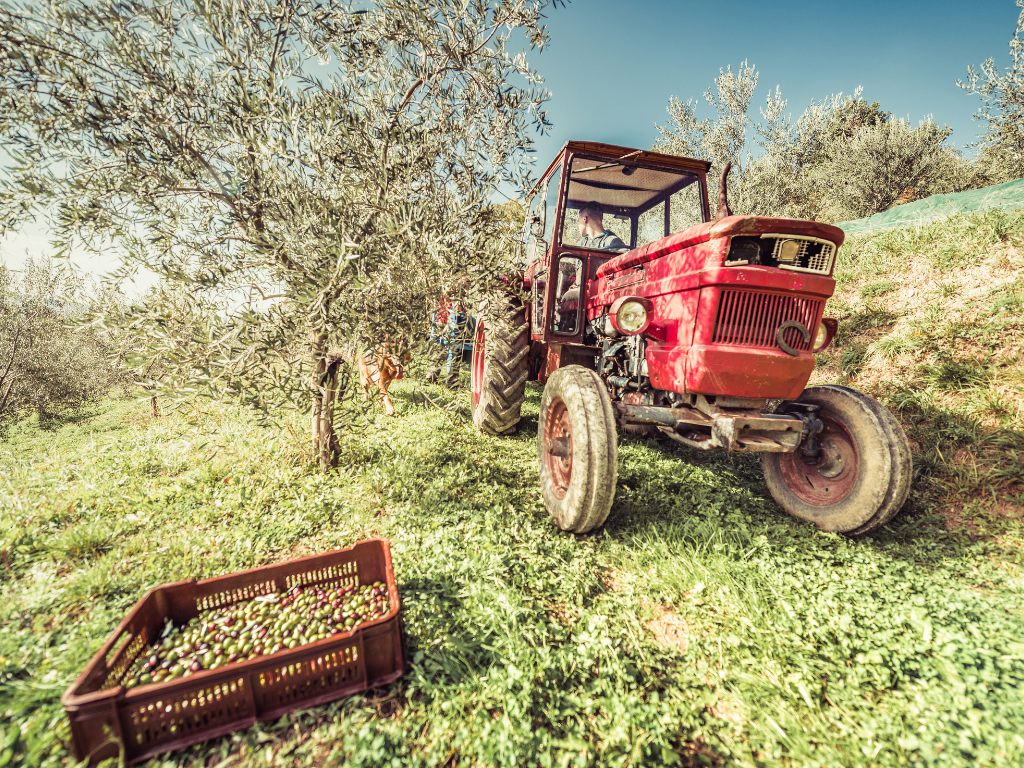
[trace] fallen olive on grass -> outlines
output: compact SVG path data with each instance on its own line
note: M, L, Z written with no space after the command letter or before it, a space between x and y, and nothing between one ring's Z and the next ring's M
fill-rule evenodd
M386 585L382 581L357 587L353 585L338 588L294 587L285 593L262 596L224 608L207 609L184 625L172 627L165 637L139 656L123 682L126 688L161 682L296 647L355 629L361 624L385 616L389 611Z

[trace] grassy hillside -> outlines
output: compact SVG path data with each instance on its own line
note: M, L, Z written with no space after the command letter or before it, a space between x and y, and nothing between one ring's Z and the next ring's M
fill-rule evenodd
M187 577L206 577L382 535L392 542L413 671L399 684L170 755L165 765L541 766L634 765L841 766L1020 766L1024 760L1024 591L1019 512L1019 393L1020 222L973 218L922 231L854 241L841 274L842 337L817 376L864 386L897 408L915 443L920 471L910 507L879 533L853 542L784 516L767 495L756 458L700 455L652 441L621 439L618 499L604 528L581 538L560 533L549 523L538 494L534 434L541 390L530 387L521 434L498 439L481 436L467 423L464 393L450 412L424 407L424 392L437 402L452 396L407 379L393 388L399 416L347 441L344 470L327 476L314 470L287 431L269 432L232 408L213 406L151 420L145 404L114 402L48 432L23 423L0 446L0 764L66 765L68 736L58 697L134 601L151 585Z
M898 414L914 444L917 475L911 511L940 514L946 527L974 536L995 537L1008 546L1019 547L1024 497L1024 212L1007 213L996 210L947 219L927 226L852 237L842 250L836 297L829 304L830 313L841 319L838 341L821 356L814 381L844 382L874 394Z

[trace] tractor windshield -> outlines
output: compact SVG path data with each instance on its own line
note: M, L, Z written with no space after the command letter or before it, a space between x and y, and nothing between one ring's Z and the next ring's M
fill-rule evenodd
M630 163L576 155L572 159L564 211L561 241L563 245L618 251L641 246L704 221L699 180L697 175L674 169L656 168Z

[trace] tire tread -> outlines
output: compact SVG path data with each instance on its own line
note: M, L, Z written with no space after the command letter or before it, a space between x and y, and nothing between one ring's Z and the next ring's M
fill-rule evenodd
M508 325L499 325L492 329L485 327L486 338L484 367L479 402L473 412L473 422L482 432L493 435L504 435L514 433L521 418L522 405L525 401L525 388L529 373L529 356L530 345L529 324L525 320L525 308L519 306Z
M838 410L850 409L851 418L875 437L860 450L871 448L877 460L875 477L858 480L858 498L847 497L835 503L831 518L821 518L812 507L793 495L786 484L779 469L780 455L762 453L762 464L767 485L772 496L789 514L802 519L811 520L824 529L837 531L849 536L859 536L883 525L895 516L907 498L912 478L912 461L909 442L900 424L885 407L864 393L839 385L824 385L807 389L798 401L807 398L827 406L831 401ZM865 517L866 510L872 513Z

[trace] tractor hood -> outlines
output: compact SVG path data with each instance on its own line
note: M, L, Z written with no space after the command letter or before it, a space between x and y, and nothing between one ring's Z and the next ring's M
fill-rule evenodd
M597 271L597 277L605 277L713 239L737 236L758 236L768 233L816 237L834 242L837 248L844 242L845 234L841 228L819 222L795 219L745 216L734 215L726 217L718 221L703 223L622 254L604 263Z

